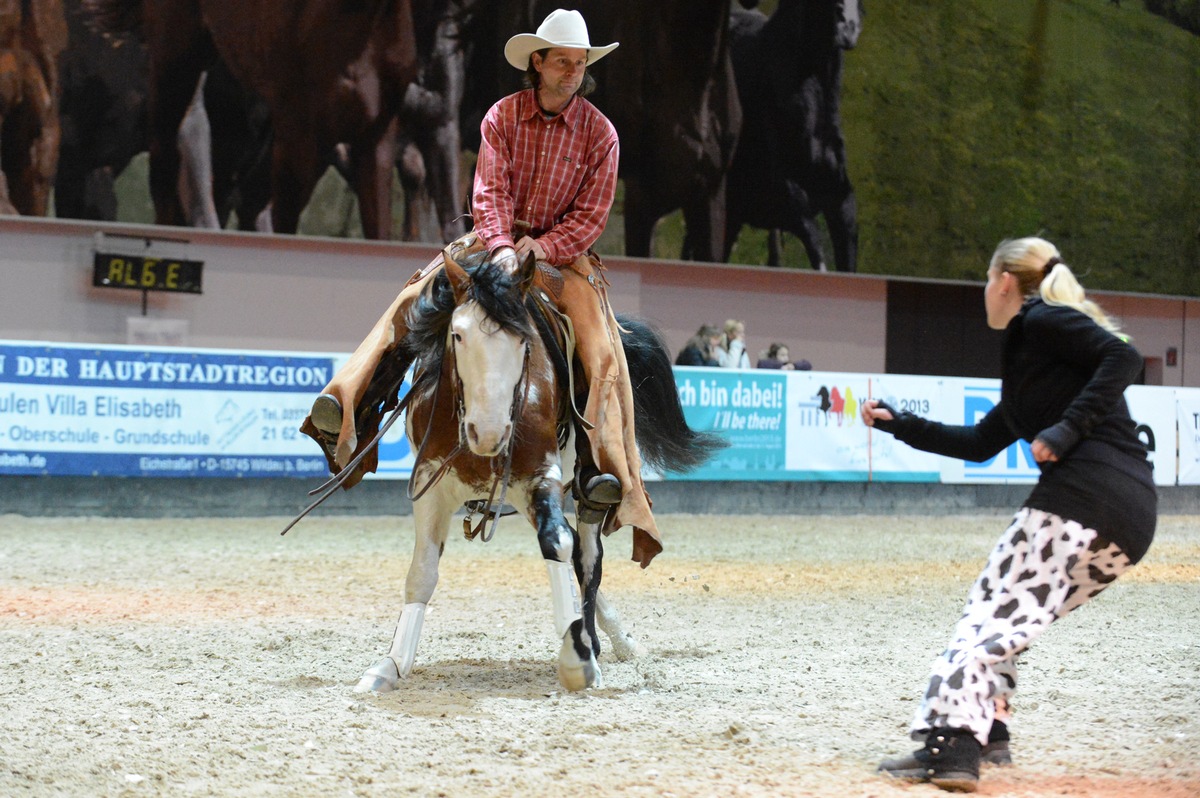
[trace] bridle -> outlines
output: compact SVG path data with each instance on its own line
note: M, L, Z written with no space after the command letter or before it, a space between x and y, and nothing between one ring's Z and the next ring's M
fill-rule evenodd
M468 515L464 522L464 535L473 540L482 530L488 520L493 519L492 528L483 538L486 543L494 535L499 519L503 507L511 477L512 462L518 420L522 417L530 389L529 371L531 355L531 341L526 337L521 375L514 388L510 411L512 432L503 452L491 458L494 474L497 457L503 457L503 474L497 474L487 501L472 500L466 503ZM464 429L465 403L461 377L458 371L454 340L451 336L449 350L453 363L453 386L459 429L458 441L438 468L422 487L414 493L413 480L423 460L431 435L442 383L440 376L435 383L429 411L429 417L416 454L406 493L408 498L415 502L440 480L464 449ZM397 420L408 408L418 393L415 389L409 391L379 428L373 439L340 470L321 485L307 493L317 497L281 531L283 535L343 486L366 456L375 448ZM560 322L565 325L570 349L567 355L569 381L573 382L570 366L574 336L567 318L562 316ZM385 395L396 395L405 378L401 373ZM448 272L453 267L462 272L448 252L444 251L445 261ZM592 429L575 407L572 394L571 409L587 429ZM484 515L472 530L469 519L477 512ZM422 381L419 374L414 380L414 387ZM500 496L496 501L497 488Z
M495 474L497 460L503 458L502 474L497 474L486 502L467 502L469 514L464 521L464 534L470 539L476 537L490 518L493 522L491 528L482 538L483 542L490 541L498 525L511 477L511 471L518 419L522 417L528 398L530 386L529 370L531 353L531 342L527 338L523 343L523 354L521 374L514 388L509 411L511 433L502 451L490 459ZM458 439L455 446L427 481L415 492L413 486L418 471L425 458L425 454L430 438L442 381L439 379L435 386L427 423L415 456L407 491L407 498L415 503L443 477L458 456L468 448L465 443L465 392L458 368L455 339L451 336L449 349L452 365L455 410L458 423ZM470 518L477 511L484 515L473 531L470 525Z

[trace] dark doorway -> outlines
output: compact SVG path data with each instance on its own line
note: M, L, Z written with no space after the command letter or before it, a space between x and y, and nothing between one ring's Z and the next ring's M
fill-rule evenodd
M999 378L1003 333L987 327L983 299L983 286L893 281L888 284L885 369L886 373Z

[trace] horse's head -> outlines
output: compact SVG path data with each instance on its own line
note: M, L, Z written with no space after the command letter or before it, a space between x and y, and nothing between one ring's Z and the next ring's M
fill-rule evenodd
M836 4L834 39L837 46L842 49L849 50L855 47L862 29L862 16L864 12L861 0L839 0Z
M530 255L514 276L485 262L469 273L446 253L444 257L447 275L455 295L456 307L450 318L447 346L452 352L459 386L460 410L460 438L477 456L492 457L500 453L511 439L515 418L528 390L528 355L534 328L523 303L536 271L536 260Z

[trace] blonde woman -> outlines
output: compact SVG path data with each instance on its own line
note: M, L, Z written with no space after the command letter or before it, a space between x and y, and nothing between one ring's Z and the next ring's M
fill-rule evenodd
M909 756L883 762L878 769L895 777L931 782L946 790L975 791L984 749L1007 748L1008 730L997 710L1007 717L1007 704L1016 687L1015 657L1056 621L1097 595L1145 554L1154 536L1158 501L1146 450L1138 436L1123 395L1141 372L1142 358L1103 311L1091 301L1053 244L1038 237L1001 242L990 262L984 296L988 326L1005 331L1000 402L974 426L949 426L899 411L877 400L866 400L859 410L865 423L919 449L971 461L986 461L1019 439L1028 442L1042 475L995 548L969 594L965 610L945 651L936 661L911 727L911 736L925 747Z
M745 323L734 319L730 319L725 322L720 344L715 353L719 366L726 368L750 368L751 364L745 345Z

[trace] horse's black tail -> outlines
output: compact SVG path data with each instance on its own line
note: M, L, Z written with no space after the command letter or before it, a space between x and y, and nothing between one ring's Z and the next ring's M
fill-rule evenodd
M636 439L643 462L661 472L686 472L701 466L718 450L729 444L717 434L694 431L686 422L674 378L668 348L658 331L645 322L628 316L618 315L617 320L621 328L621 338L629 369L634 396Z

